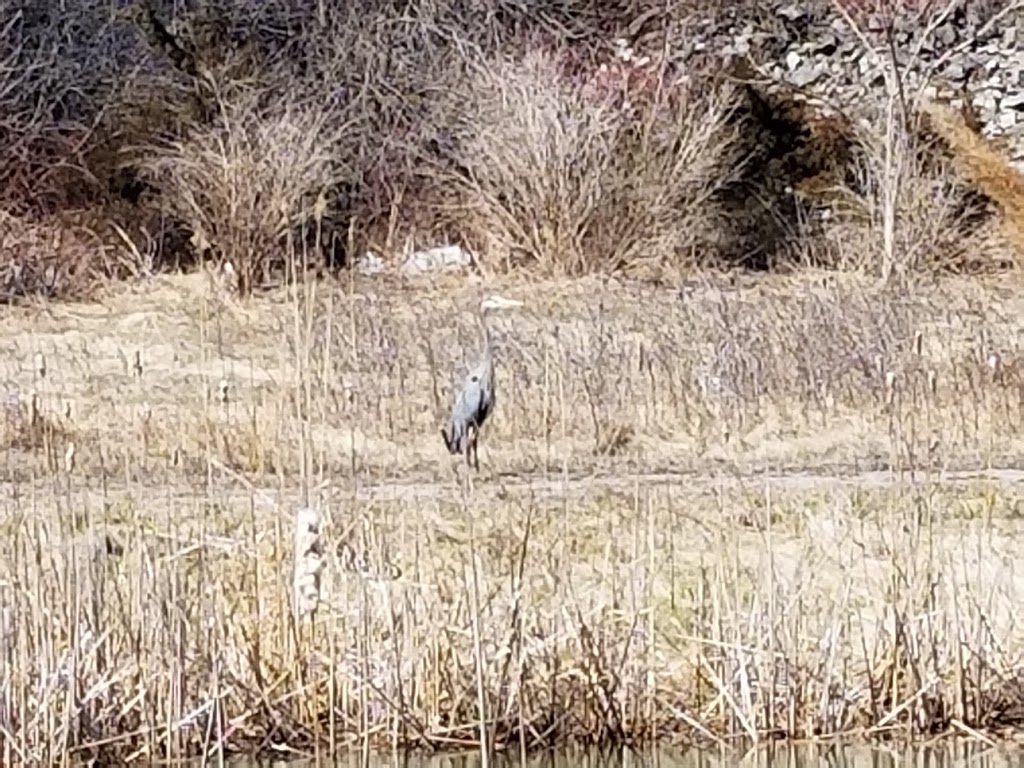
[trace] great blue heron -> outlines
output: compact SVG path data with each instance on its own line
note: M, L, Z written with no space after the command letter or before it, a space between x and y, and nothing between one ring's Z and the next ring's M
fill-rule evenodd
M480 307L480 318L484 339L484 351L479 361L470 368L457 394L446 426L441 430L447 449L451 455L464 454L467 463L479 472L479 462L477 448L480 431L494 409L496 396L495 383L495 362L493 342L485 316L488 310L492 310L523 306L521 302L497 296L489 296L482 301Z

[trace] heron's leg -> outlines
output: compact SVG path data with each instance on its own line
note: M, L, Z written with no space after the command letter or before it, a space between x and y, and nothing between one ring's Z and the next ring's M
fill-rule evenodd
M479 431L476 426L471 426L468 432L467 459L467 465L472 460L472 465L476 471L479 471L479 464L477 450Z

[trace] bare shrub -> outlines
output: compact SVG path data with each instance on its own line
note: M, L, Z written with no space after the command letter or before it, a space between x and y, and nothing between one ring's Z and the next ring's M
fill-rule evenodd
M18 0L7 4L0 26L0 192L5 206L44 212L91 202L106 196L105 177L84 161L87 155L106 141L98 127L106 117L110 101L136 69L147 64L146 48L130 23L113 12L109 3L85 0L69 4Z
M350 231L359 246L365 244L382 253L392 253L401 241L419 236L449 236L452 228L442 213L451 198L445 182L436 171L439 148L445 145L448 113L444 108L464 67L459 52L462 40L472 40L474 48L485 56L497 50L522 51L537 29L572 28L576 37L597 36L581 7L532 1L503 8L500 18L482 16L463 0L409 3L400 15L387 5L373 2L298 5L240 0L175 8L173 14L165 4L152 0L150 14L140 22L150 30L153 46L170 47L171 58L184 62L178 69L194 81L201 100L208 100L209 79L228 89L234 83L258 84L266 103L293 104L318 103L327 98L348 110L359 122L346 136L341 151L350 167L353 183L327 205L324 236L331 241L331 263L340 264ZM213 77L195 74L203 69Z
M51 217L46 220L27 215L15 216L0 209L0 303L13 302L28 296L69 299L85 298L106 273L106 255L101 245L92 234Z
M833 201L821 233L825 259L837 267L877 274L903 273L961 268L972 261L972 241L968 236L986 216L985 200L958 177L942 145L915 123L909 127L899 129L889 136L863 122L857 132L857 151L852 154L846 182L825 193Z
M485 255L504 267L528 265L546 273L580 274L591 271L629 270L651 262L677 262L712 235L716 212L706 201L716 188L727 182L734 167L735 128L726 125L734 102L728 89L681 92L659 82L652 102L630 105L565 77L556 56L535 50L522 58L505 57L475 63L456 101L464 106L455 121L453 142L456 165L464 171L457 179L475 238L488 243Z
M287 90L289 99L295 99L298 86L309 100L321 100L324 82L331 84L331 97L350 107L356 126L347 133L341 150L350 167L353 183L328 211L332 230L347 237L349 226L357 240L386 255L398 250L399 242L413 233L427 232L435 226L430 201L438 201L431 187L433 175L423 172L423 157L436 157L432 148L441 130L444 113L437 105L445 104L459 61L452 46L446 19L433 19L430 7L414 5L403 18L389 18L379 11L367 18L360 10L337 7L329 12L324 35L311 35L304 46L308 64L306 73L292 73L290 63L282 62L272 80L274 90Z
M221 103L221 115L210 127L196 125L184 139L154 145L142 165L143 174L159 189L166 208L190 226L195 246L235 265L241 293L248 293L258 272L265 277L271 268L282 264L287 236L319 221L327 197L346 176L338 150L348 128L342 114L331 106L302 107L287 103L275 108L259 108L259 90L249 90L232 101Z

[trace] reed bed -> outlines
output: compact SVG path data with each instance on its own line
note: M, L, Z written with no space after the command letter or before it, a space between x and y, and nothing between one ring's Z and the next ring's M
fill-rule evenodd
M376 745L519 750L560 743L733 742L788 737L955 733L992 740L1021 718L1021 505L1012 468L1021 459L1020 307L1009 286L977 280L879 286L856 277L804 273L797 277L705 278L674 286L588 281L446 286L312 283L256 302L239 303L195 275L113 290L98 304L10 310L3 346L5 467L0 565L0 734L4 762L142 758L254 751L300 754ZM460 366L478 352L473 307L492 292L526 300L526 308L486 318L498 340L498 408L483 437L480 476L471 477L445 452L437 431Z

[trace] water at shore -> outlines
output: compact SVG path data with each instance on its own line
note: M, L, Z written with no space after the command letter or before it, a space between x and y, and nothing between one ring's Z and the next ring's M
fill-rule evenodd
M642 751L615 750L611 751L565 749L531 754L524 764L518 755L499 755L492 760L490 768L729 768L739 766L746 768L950 768L965 766L973 768L1024 768L1024 747L1013 744L991 746L976 742L958 742L944 741L931 746L876 745L850 744L773 746L749 750L685 749L662 748ZM412 755L372 754L366 759L356 753L334 760L323 760L318 764L352 768L484 768L478 754L432 755L428 756ZM287 761L242 760L230 762L234 768L310 768L318 763L313 760Z

